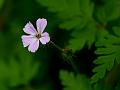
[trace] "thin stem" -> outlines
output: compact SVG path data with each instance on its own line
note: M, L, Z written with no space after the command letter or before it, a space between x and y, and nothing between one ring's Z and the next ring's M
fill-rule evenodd
M79 71L77 67L72 60L73 59L69 59L70 62L72 66L76 73L79 73Z
M72 57L73 56L67 56L65 53L64 55L68 61L69 65L70 63L72 67L76 73L79 73L79 71L76 65L75 64L72 60L73 60Z
M77 67L72 60L72 56L68 56L64 49L63 49L54 43L55 42L50 41L51 44L56 48L62 52L64 56L68 61L68 63L69 61L72 67L76 73L79 73L79 69L78 71Z
M63 52L63 49L54 43L55 42L50 41L51 44L55 47L62 52Z

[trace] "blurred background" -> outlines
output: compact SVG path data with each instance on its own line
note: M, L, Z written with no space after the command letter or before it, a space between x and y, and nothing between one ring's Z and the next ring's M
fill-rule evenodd
M27 50L27 48L24 48L22 43L21 36L24 34L23 29L26 23L30 21L35 27L37 18L47 18L48 24L45 31L49 33L51 40L62 48L68 48L73 50L73 58L80 73L85 74L89 79L93 75L92 70L95 65L92 63L95 58L96 60L96 56L93 52L96 50L95 43L98 38L102 37L101 30L102 32L105 28L109 28L113 25L119 26L120 24L119 20L117 19L120 15L120 9L115 9L120 7L120 3L119 0L98 0L100 1L94 0L0 0L0 90L63 90L62 80L60 76L60 72L62 70L73 72L74 71L71 65L64 58L59 50L54 47L50 44L44 45L40 45L39 49L36 53L32 53ZM77 88L79 89L63 89L66 90L90 90L88 89L83 89ZM106 24L109 23L110 27ZM63 71L62 73L67 74ZM83 83L85 83L84 80L83 78ZM115 8L112 8L112 4L113 6ZM109 4L106 2L110 2Z

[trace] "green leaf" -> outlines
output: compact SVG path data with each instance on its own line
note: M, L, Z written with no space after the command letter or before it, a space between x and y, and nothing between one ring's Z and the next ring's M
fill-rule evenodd
M92 90L105 90L103 86L103 81L102 83L100 82L99 82L97 83L93 86L94 89Z
M74 0L74 3L73 0L59 0L61 1L55 0L50 0L52 1L46 0L37 0L40 4L46 7L47 7L48 11L52 12L56 14L60 20L61 22L59 23L59 27L63 29L69 30L73 30L71 31L73 32L71 36L73 37L70 41L68 47L68 48L72 48L74 50L72 51L79 50L86 44L90 47L91 47L91 46L95 40L96 36L96 32L95 23L93 25L93 19L92 17L94 5L90 0ZM61 6L62 4L62 8ZM92 24L91 22L92 20Z
M19 51L18 54L20 55L19 59L20 57L19 65L18 70L19 68L19 71L22 75L22 79L21 80L23 84L29 83L29 82L37 73L39 67L39 63L35 61L32 60L34 60L31 55L27 53L22 51L22 52L18 50ZM20 49L21 49L21 48L20 47Z
M68 0L59 0L61 1L55 0L50 0L52 1L46 0L36 0L42 5L48 7L48 11L57 13L58 15L58 16L62 17L66 17L67 18L75 15L79 15L80 14L79 10L80 10L79 4L79 0L75 0L74 3L72 0L66 1ZM70 13L73 12L75 13ZM62 4L62 8L61 6ZM66 16L67 15L69 16Z
M87 27L82 29L83 30L79 30L73 31L73 32L71 36L73 37L69 42L69 43L68 47L72 49L73 49L73 51L79 50L82 49L85 44L87 44L89 48L90 48L92 44L96 41L96 38L101 34L98 34L98 31L95 25L95 23L91 22L90 22Z
M29 53L25 52L24 51L23 49L25 49L20 47L19 48L17 54L18 54L20 59L19 62L19 68L18 68L20 73L22 74L21 82L24 84L25 84L29 83L32 78L37 74L39 66L40 66L40 63L39 63L33 59L33 58ZM20 45L21 45L20 43L19 47ZM21 51L22 49L23 51Z
M1 83L0 84L0 90L11 90L9 89L8 88L5 84Z
M3 5L5 0L0 0L0 9L1 9Z
M76 28L78 26L82 27L81 28L87 23L80 18L74 18L70 20L68 20L60 24L60 28L68 30Z
M100 21L104 23L105 23L112 20L118 19L120 16L120 9L119 11L120 7L120 1L118 0L106 0L105 2L104 0L104 5L101 6L97 8L96 13L97 17L99 20Z
M88 79L85 75L81 75L77 74L76 77L73 72L69 72L61 70L60 73L60 78L62 82L62 84L64 87L64 89L62 90L92 90L90 84L89 80Z
M98 65L98 66L93 69L93 73L94 71L95 73L92 78L92 83L96 82L104 77L106 73L106 71L110 71L113 67L115 62L117 62L119 65L120 61L120 36L119 37L117 36L112 35L108 34L106 34L106 36L100 39L96 44L97 47L96 54L100 56L93 62ZM112 29L114 30L112 31L116 32L116 29L119 29L120 30L120 28L118 27ZM118 35L120 35L120 33L119 31L117 34Z
M90 0L80 0L82 1L78 0L74 0L74 3L73 0L59 0L61 1L55 0L50 0L52 1L46 0L37 0L40 4L48 8L48 11L55 13L62 21L60 24L61 29L62 27L68 29L68 25L73 28L73 27L77 25L79 26L81 23L81 21L85 21L91 18L93 11L93 3L90 2ZM77 17L79 20L76 20ZM75 22L76 21L78 22Z
M31 57L24 53L26 55L25 58L23 56L19 56L24 58L25 59L20 59L19 61L14 58L16 57L9 57L9 61L5 62L5 60L0 60L0 70L1 74L0 75L0 79L1 83L0 84L1 84L6 87L8 86L9 87L14 87L19 85L24 84L24 85L29 84L30 81L37 73L38 68L39 64L35 62L33 64L33 59ZM4 83L5 80L7 83Z
M115 35L119 36L120 38L120 27L113 27Z

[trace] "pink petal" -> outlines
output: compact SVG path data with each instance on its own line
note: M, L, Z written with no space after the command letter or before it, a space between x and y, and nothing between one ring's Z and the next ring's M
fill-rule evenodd
M23 29L24 32L28 34L35 35L36 33L36 31L33 25L29 22L30 23L27 23Z
M45 33L41 34L40 42L43 44L45 44L49 42L50 40L49 34L47 32L43 32Z
M23 46L26 47L30 44L30 42L33 37L34 36L28 35L24 35L20 38L22 38Z
M29 47L28 45L28 50L31 52L36 52L38 50L39 44L39 40L35 38L34 38L32 39L31 40Z
M47 20L45 19L41 19L39 18L36 22L38 32L42 33L44 30L47 24Z

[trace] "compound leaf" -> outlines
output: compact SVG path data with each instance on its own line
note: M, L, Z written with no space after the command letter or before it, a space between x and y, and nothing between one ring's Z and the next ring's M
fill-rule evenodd
M62 82L62 84L64 87L64 89L62 90L92 90L90 85L89 80L85 75L82 75L78 74L75 76L73 72L69 72L61 70L60 73L60 78Z
M110 71L113 67L115 62L117 62L119 65L120 61L120 34L118 31L116 35L107 34L105 37L102 38L97 42L96 43L97 48L96 53L96 54L100 56L93 62L98 65L98 66L93 69L93 73L94 71L95 73L92 78L92 81L93 83L96 82L104 77L106 73L106 71ZM114 27L113 30L116 34L116 31L120 30L120 28L118 27Z

